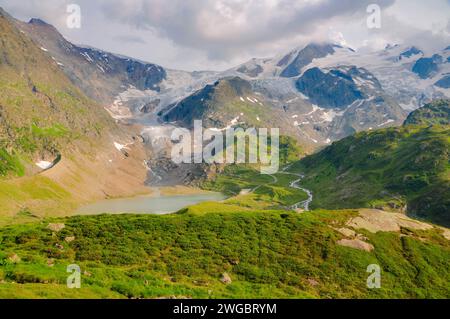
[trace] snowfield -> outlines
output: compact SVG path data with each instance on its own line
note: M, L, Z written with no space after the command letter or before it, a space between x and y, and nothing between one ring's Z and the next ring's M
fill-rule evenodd
M45 170L50 169L53 165L53 163L52 162L44 161L40 161L36 163L35 162L36 166L37 166L43 170Z

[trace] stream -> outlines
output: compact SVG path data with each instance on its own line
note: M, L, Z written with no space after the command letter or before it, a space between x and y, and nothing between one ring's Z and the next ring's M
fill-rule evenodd
M290 208L294 210L299 209L304 209L305 211L309 211L309 206L310 204L313 200L313 195L312 191L309 190L300 186L299 184L304 177L304 175L295 173L285 172L292 166L290 165L286 167L282 170L281 174L286 174L295 176L299 177L299 178L291 182L289 186L292 188L295 188L303 191L308 195L308 199L294 204Z

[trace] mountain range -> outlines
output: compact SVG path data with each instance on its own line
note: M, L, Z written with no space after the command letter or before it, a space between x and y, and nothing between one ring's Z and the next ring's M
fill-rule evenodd
M335 44L313 43L272 58L254 59L224 72L192 72L180 71L69 42L52 26L36 18L26 23L16 20L0 9L0 298L424 298L448 298L450 275L450 161L450 106L448 96L449 48L432 53L413 46L392 45L379 52L363 53ZM191 128L195 119L202 119L206 127L221 129L228 127L280 127L280 171L270 175L261 174L255 165L238 164L226 165L191 164L180 166L170 160L170 135L175 127ZM115 214L100 204L90 217L77 210L81 206L105 201L121 209L129 204L131 213ZM67 289L68 264L81 268L82 289ZM167 202L174 202L187 197L188 206L168 215L152 214ZM377 264L383 272L381 289L368 289L368 269ZM219 202L191 201L208 189L230 196ZM135 214L136 204L154 209L151 214ZM202 190L173 187L179 183L200 186Z
M195 117L206 120L208 127L227 127L231 122L262 127L277 125L311 151L359 131L401 125L409 112L434 99L449 97L450 49L446 48L439 52L426 53L413 45L389 45L383 51L363 53L344 46L328 43L312 43L272 58L255 58L232 69L221 72L206 71L190 72L169 69L153 64L92 48L73 44L68 41L52 26L39 19L32 19L27 23L16 20L17 27L31 37L54 60L61 69L85 94L107 106L110 113L118 120L137 122L144 125L165 122L185 126ZM232 95L220 93L231 80L233 89Z
M10 39L8 46L20 41L15 48L4 47L4 74L17 73L17 68L25 68L26 72L47 77L43 80L27 76L20 85L28 87L29 100L38 100L49 110L42 113L55 115L40 118L30 110L25 112L31 119L20 118L20 125L15 125L14 112L3 116L8 123L3 134L13 137L3 150L6 161L2 168L5 174L10 170L20 173L27 170L18 164L17 150L30 150L30 159L40 157L42 162L59 157L74 135L96 136L115 135L111 133L103 134L102 127L108 127L107 132L117 132L138 123L140 138L145 142L151 153L146 160L148 164L165 162L169 145L171 128L178 126L191 128L195 119L202 119L205 127L220 129L233 126L250 127L279 127L282 134L295 138L306 152L311 152L358 132L398 126L405 122L419 124L416 119L439 118L431 108L408 114L429 100L450 97L450 90L445 86L450 68L450 48L428 55L415 46L390 45L380 52L362 53L340 45L325 43L313 43L272 58L256 59L222 72L189 72L167 69L157 65L69 42L54 27L39 19L32 19L27 23L14 19L2 11L5 32ZM26 55L18 61L13 61L10 52L20 46ZM55 82L65 88L63 93L49 91ZM69 105L62 110L58 109L59 99ZM26 136L32 136L31 140L40 145L30 145ZM17 107L31 104L16 100ZM117 121L112 123L103 108ZM108 141L111 146L128 144ZM159 171L161 167L150 167L150 172ZM82 101L81 110L77 110L77 100ZM448 114L438 114L444 121ZM36 67L34 72L29 66L29 62ZM92 130L87 121L92 121ZM85 105L92 105L84 111ZM74 104L75 110L68 109Z

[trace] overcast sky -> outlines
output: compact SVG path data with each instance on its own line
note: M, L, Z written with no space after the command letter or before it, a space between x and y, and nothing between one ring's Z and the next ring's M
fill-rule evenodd
M312 41L331 41L340 42L359 50L380 49L388 43L414 44L427 51L442 49L450 44L450 0L257 0L0 0L0 6L17 18L27 20L32 17L38 17L56 26L67 39L75 43L87 45L156 63L168 68L190 70L223 70L244 62L253 57L271 57ZM70 29L67 25L67 4L76 3L81 7L81 29ZM371 29L367 28L367 8L369 4L378 4L381 9L381 29Z

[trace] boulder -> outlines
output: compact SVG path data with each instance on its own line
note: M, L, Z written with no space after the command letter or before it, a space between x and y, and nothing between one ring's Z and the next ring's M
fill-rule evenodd
M232 280L229 274L227 273L223 273L221 278L220 281L225 284L231 284L232 282Z
M65 237L65 241L68 243L73 242L75 240L75 236L67 236L69 237Z
M48 223L50 224L46 227L49 229L55 232L58 232L65 228L65 224L63 223Z
M370 252L374 250L374 246L361 240L357 239L351 239L353 240L347 239L342 239L337 242L337 244L341 246L348 247L356 249Z
M17 254L13 254L9 256L8 260L13 263L18 263L22 260L21 259Z

